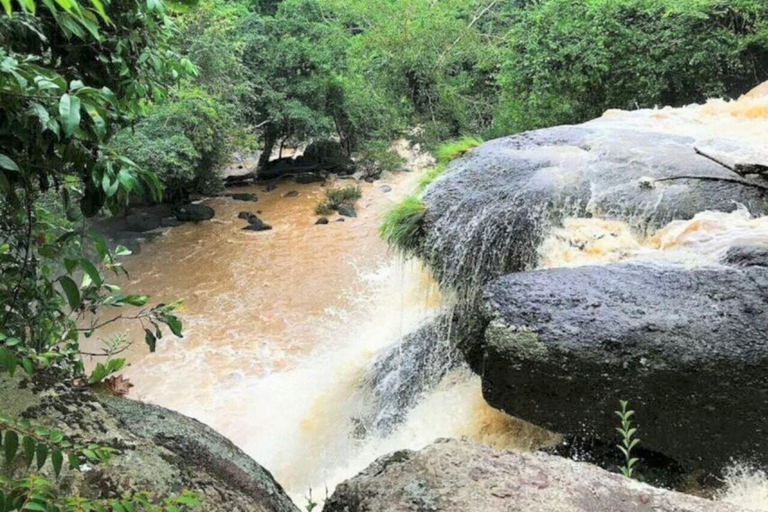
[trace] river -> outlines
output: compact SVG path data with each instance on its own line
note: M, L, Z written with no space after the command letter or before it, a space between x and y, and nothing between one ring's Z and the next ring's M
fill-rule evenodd
M125 291L147 293L157 301L186 299L181 313L185 326L184 339L162 339L154 355L137 343L128 355L130 365L124 373L134 384L130 397L162 405L203 421L226 436L273 473L296 502L303 505L311 487L317 499L385 453L406 448L418 449L441 437L465 437L497 447L533 449L555 443L558 437L491 408L483 401L479 379L460 366L420 398L391 432L367 432L360 424L373 405L365 374L380 353L451 305L417 261L406 262L389 251L377 234L383 212L414 188L421 172L417 172L389 174L374 184L362 183L363 195L357 206L358 218L316 226L314 209L326 190L319 184L300 185L282 181L271 193L261 184L230 190L257 194L259 202L251 203L220 197L205 201L217 212L214 221L173 228L125 261L132 278L123 283ZM740 209L730 214L704 212L690 221L673 223L643 238L623 223L598 219L569 219L551 233L541 248L540 267L594 264L637 258L693 266L715 264L727 248L744 240L768 242L768 222ZM706 107L653 111L647 115L608 112L607 122L665 125L672 132L687 123L699 129L702 116L729 114L718 122L718 130L746 138L761 137L730 113L741 109L748 120L767 114L748 99L742 104L711 103ZM730 474L724 499L768 511L768 478L760 472L737 466ZM255 212L275 229L258 233L241 230L247 224L237 216L240 211ZM141 333L120 325L111 331L112 336L126 330L128 335L142 340Z

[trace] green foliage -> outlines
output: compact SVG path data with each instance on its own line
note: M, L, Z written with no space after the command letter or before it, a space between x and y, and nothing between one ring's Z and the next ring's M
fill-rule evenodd
M402 170L405 163L405 159L392 149L386 141L379 140L375 140L366 143L360 150L357 155L356 162L357 167L361 170L364 177L378 178L383 171L398 171Z
M109 463L110 459L120 453L113 448L96 444L82 444L66 438L61 432L34 425L28 419L14 419L0 415L0 446L4 461L5 476L0 476L0 512L33 511L56 512L73 512L90 511L113 512L139 511L148 512L180 512L194 509L201 503L194 494L185 491L177 495L156 499L144 492L124 494L117 498L98 500L85 499L76 494L70 495L60 492L57 485L35 473L28 473L25 478L14 479L14 473L34 471L52 474L58 480L63 470L78 471L83 467Z
M436 165L427 171L420 179L418 184L417 191L421 192L441 174L443 173L451 161L462 156L471 149L480 145L484 141L480 138L475 136L464 136L462 138L440 144L434 151L436 159Z
M396 247L404 256L416 254L421 242L421 222L425 213L425 204L418 196L410 195L405 198L387 213L380 227L380 236L392 247Z
M110 251L104 239L87 229L82 217L92 216L105 207L117 213L134 193L159 198L162 188L155 175L120 154L107 151L107 145L114 132L144 110L148 100L160 98L171 84L195 71L190 61L178 57L167 45L172 26L161 1L130 0L116 5L93 0L87 5L68 2L45 2L36 14L36 2L28 0L16 11L13 4L3 3L10 16L0 17L0 224L0 370L13 374L20 367L29 374L42 367L54 367L79 377L83 371L79 342L82 336L91 336L98 327L126 317L157 328L162 323L176 333L179 321L173 312L174 305L146 308L147 296L121 294L118 287L108 282L107 275L125 272L117 258L130 253L122 246ZM140 308L136 313L118 313L106 322L97 319L101 310Z
M234 117L228 105L200 90L188 89L173 96L170 100L155 107L151 113L132 128L126 128L115 136L110 146L110 150L126 156L143 168L153 171L165 187L165 198L171 201L181 200L190 192L214 192L221 186L216 170L228 160L230 149L230 135L234 121Z
M97 512L182 512L197 509L201 502L195 495L187 491L163 499L155 499L148 493L125 493L118 498L95 500L87 499L77 495L68 496L59 494L53 483L35 474L31 474L24 479L12 480L0 476L0 512L34 511L45 512L82 512L86 511Z
M88 377L87 382L91 385L97 384L109 376L121 370L125 365L125 359L116 358L114 359L109 359L104 363L99 362Z
M422 229L421 225L425 212L425 205L420 196L424 189L440 175L451 161L462 156L471 149L483 143L482 139L475 136L465 136L458 139L446 142L437 146L434 151L436 158L436 166L426 171L420 179L416 190L416 194L407 196L397 205L387 213L380 227L380 235L391 247L395 247L404 255L417 255L421 242Z
M514 21L509 32L498 82L500 86L499 110L494 123L494 134L501 134L554 125L581 122L600 115L609 108L631 109L661 105L679 105L702 101L710 97L735 97L768 77L768 3L758 0L594 0L574 2L570 0L542 0L514 14Z
M260 164L264 165L278 142L293 139L303 141L315 138L321 139L334 132L333 112L339 90L335 76L339 68L343 66L346 35L344 28L332 19L316 0L287 0L281 2L274 16L266 16L256 13L245 22L246 42L243 57L244 66L248 70L252 93L246 99L248 119L255 125L261 127L264 155Z
M634 411L628 409L628 402L620 399L620 410L614 412L621 419L621 426L616 429L621 436L621 444L617 445L624 457L625 461L624 465L620 468L623 475L631 479L635 470L635 466L640 459L633 457L632 452L635 447L640 443L640 439L636 437L637 428L632 426L631 418L634 414Z
M5 416L0 415L0 446L3 452L5 467L10 468L29 468L34 462L37 471L41 471L48 461L54 474L58 477L64 467L65 459L69 469L77 470L83 463L107 463L116 451L112 448L93 444L84 444L76 443L66 439L62 433L38 426L32 425L30 421L26 419L15 420Z
M362 197L362 189L356 185L346 185L348 186L329 188L326 191L326 197L317 207L315 212L319 215L328 215L343 205L354 208L355 203Z

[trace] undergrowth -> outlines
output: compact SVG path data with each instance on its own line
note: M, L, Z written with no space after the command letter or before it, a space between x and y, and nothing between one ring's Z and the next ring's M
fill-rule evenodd
M416 253L420 243L421 233L421 224L426 208L425 204L421 198L423 192L438 176L444 172L450 162L462 156L471 149L483 143L481 138L473 136L465 136L461 138L441 144L435 149L436 165L425 173L419 181L415 193L406 197L386 214L380 228L380 236L391 246L396 248L405 255L412 255Z
M421 236L421 222L425 213L425 205L421 198L415 195L409 195L387 213L380 227L380 236L391 246L396 248L406 255L414 254L419 246Z
M362 189L356 185L348 185L342 187L326 189L326 198L317 205L316 212L319 215L329 215L335 210L344 205L354 208L355 203L362 197Z

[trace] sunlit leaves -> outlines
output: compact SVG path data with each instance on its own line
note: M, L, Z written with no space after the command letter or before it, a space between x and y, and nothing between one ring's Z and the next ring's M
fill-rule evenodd
M80 99L76 96L70 96L69 94L65 94L60 98L59 109L60 121L64 130L65 135L72 135L78 127L80 123Z

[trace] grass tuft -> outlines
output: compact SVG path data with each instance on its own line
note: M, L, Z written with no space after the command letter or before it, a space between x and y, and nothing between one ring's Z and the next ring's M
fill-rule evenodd
M443 173L451 161L462 156L471 149L478 146L484 142L481 138L474 136L466 136L459 139L447 142L440 145L435 149L434 153L436 157L436 166L426 172L419 182L416 191L421 192L441 174Z
M362 189L356 185L348 185L342 187L326 189L326 198L317 205L316 210L316 215L329 215L343 205L346 205L354 208L356 201L362 197Z
M420 243L421 227L421 222L425 213L425 204L417 195L409 195L387 213L380 227L380 235L389 245L398 249L405 255L416 253Z
M380 228L380 235L390 246L394 247L405 255L417 255L421 242L422 229L421 225L426 209L425 204L420 196L424 189L436 179L447 167L451 161L462 156L471 149L483 143L482 138L471 136L466 136L459 139L442 144L435 149L436 166L426 172L419 181L415 193L406 197L386 214Z

